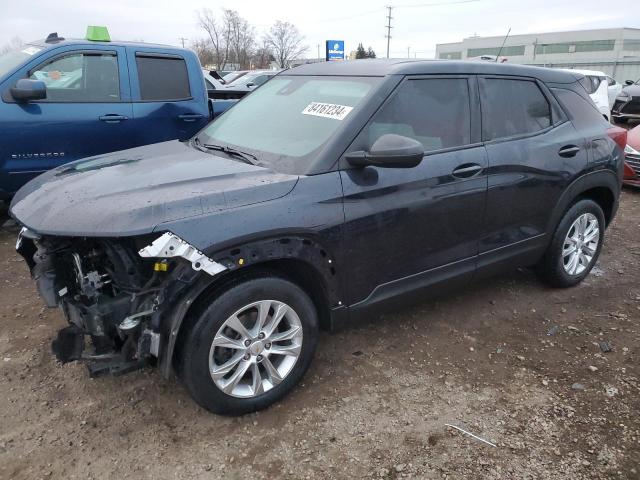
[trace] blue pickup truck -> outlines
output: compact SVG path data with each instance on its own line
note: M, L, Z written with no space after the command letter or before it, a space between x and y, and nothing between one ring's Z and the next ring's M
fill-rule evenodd
M209 101L199 60L192 51L163 45L110 41L106 28L89 27L86 40L68 40L51 33L45 40L30 43L0 56L0 202L9 198L23 185L38 174L64 163L91 156L174 139L188 139L206 125L214 115L226 110L234 101Z

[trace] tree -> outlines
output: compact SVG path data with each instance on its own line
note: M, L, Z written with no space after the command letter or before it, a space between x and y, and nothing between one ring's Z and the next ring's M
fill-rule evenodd
M367 58L376 58L376 54L375 53L371 47L369 47L367 52L366 55Z
M304 38L299 32L297 28L292 24L288 22L283 22L278 20L271 28L265 39L266 43L271 50L279 67L282 68L287 68L292 60L296 59L308 50L307 46L303 44Z
M17 49L23 45L24 45L24 43L18 36L12 38L9 42L1 47L0 48L0 54L4 54L10 51Z
M193 42L191 48L197 55L202 66L205 67L209 67L214 68L216 61L213 52L208 41L203 39L200 39Z
M198 25L206 32L212 53L216 69L223 70L228 62L230 42L229 43L230 32L226 22L219 23L210 9L205 8L197 13Z
M268 44L267 45L266 39L263 39L263 44L254 51L251 62L255 68L260 69L269 69L270 65L275 59Z
M368 58L367 55L367 53L364 48L362 43L359 43L358 47L357 47L355 59L363 59Z
M242 18L236 10L224 9L224 27L228 32L228 36L229 50L233 61L238 64L240 69L247 69L250 65L250 60L253 53L255 42L255 32L253 27L243 18Z

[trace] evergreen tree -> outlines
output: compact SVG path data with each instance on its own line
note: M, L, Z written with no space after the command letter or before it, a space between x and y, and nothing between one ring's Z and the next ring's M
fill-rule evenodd
M367 55L367 53L364 48L362 43L360 43L357 48L356 53L356 59L361 59L368 58Z
M371 47L369 47L367 52L366 53L366 58L376 58L376 54L375 53Z

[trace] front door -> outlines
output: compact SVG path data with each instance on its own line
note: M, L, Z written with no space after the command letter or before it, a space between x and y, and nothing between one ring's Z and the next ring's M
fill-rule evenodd
M391 133L409 137L421 142L426 153L420 165L413 168L350 168L345 164L341 173L344 191L345 227L345 261L348 266L348 302L353 307L373 305L395 294L432 285L453 278L468 280L474 270L478 247L478 237L483 225L487 179L486 175L487 159L485 149L480 143L478 100L475 79L466 77L431 77L405 79L363 130L349 150L367 150L381 135Z
M127 125L132 116L132 106L129 100L128 83L126 76L124 49L109 47L108 49L70 50L51 57L28 71L23 77L45 81L47 88L47 99L25 103L12 103L4 107L11 110L10 121L0 121L2 142L11 147L3 150L6 185L0 187L9 192L14 192L29 180L42 172L71 161L99 154L129 148Z

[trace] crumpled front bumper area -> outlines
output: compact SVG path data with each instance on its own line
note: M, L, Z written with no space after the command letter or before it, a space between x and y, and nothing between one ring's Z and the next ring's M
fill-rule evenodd
M23 227L15 248L26 260L41 296L48 307L61 307L69 325L60 331L52 344L53 351L60 362L79 360L86 362L92 376L103 374L122 374L156 362L161 355L161 348L168 334L162 320L175 301L195 282L202 270L210 275L221 272L225 267L212 261L185 242L171 234L145 236L133 238L85 238L41 236Z

